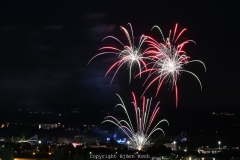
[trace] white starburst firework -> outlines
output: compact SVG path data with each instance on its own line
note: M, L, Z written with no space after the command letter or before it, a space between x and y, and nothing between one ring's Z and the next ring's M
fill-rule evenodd
M130 143L133 147L134 148L138 150L142 150L148 146L150 144L149 139L154 132L160 130L165 135L164 131L160 128L159 129L158 125L163 122L167 122L167 124L169 124L167 120L164 119L160 121L150 130L152 124L160 108L158 107L159 103L160 102L158 102L153 111L151 115L150 113L151 99L145 99L145 97L143 97L142 109L139 109L141 108L137 106L136 98L134 93L132 93L134 101L132 102L134 106L135 110L136 117L137 131L134 130L132 123L126 108L120 96L117 94L121 101L121 103L116 105L117 108L118 106L123 108L128 118L128 122L127 120L119 120L116 118L112 116L107 116L103 122L101 123L110 122L114 124L120 128L126 135L129 139Z

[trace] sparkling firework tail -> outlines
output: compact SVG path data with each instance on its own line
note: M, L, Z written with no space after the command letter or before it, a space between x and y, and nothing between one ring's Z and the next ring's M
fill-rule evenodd
M175 93L176 103L176 107L178 103L178 88L176 82L175 83Z
M130 118L125 106L123 101L119 95L117 94L116 94L119 98L122 104L117 104L115 107L119 106L123 108L128 118L128 120L130 123L130 127L132 131L134 131L133 126L131 122Z
M161 121L157 123L148 136L147 139L157 130L161 130L165 137L165 133L164 132L161 128L157 128L158 125L163 122L167 122L168 126L169 124L169 122L168 121L164 119L165 120L161 120Z
M123 60L121 60L117 62L113 65L112 65L105 75L106 77L107 75L113 67L117 65L118 63L119 65L119 66L114 74L112 79L110 83L111 86L113 79L114 79L116 74L117 74L118 71L125 62L121 63Z
M129 25L131 29L132 37L133 45L134 43L134 36L132 26L129 22L128 25Z
M175 26L173 38L174 40L175 36L177 29L178 24L176 24Z
M111 120L105 120L101 123L109 122L114 124L118 127L125 133L127 137L133 141L132 136L128 134L128 132L124 129L126 128L124 125L124 127L115 122ZM129 130L128 128L127 130ZM130 131L130 133L131 133L131 132Z
M102 41L103 41L108 38L112 38L119 42L123 47L124 45L120 40L113 36L109 36L105 37Z
M126 35L129 42L130 46L135 46L133 45L128 32L125 28L121 26L120 28L123 30ZM130 24L130 26L131 26L131 25Z
M201 63L204 67L205 73L206 71L206 67L204 63L202 61L198 60L190 60L192 61L188 61L188 63L193 62L197 62Z
M175 40L174 42L176 43L178 39L183 33L183 32L187 30L186 28L184 29L183 29Z
M119 95L117 94L121 102L121 103L116 105L116 107L119 106L123 108L128 118L128 121L124 120L119 120L112 116L108 116L104 118L109 118L109 120L107 119L102 122L102 123L109 122L115 125L121 129L131 141L131 145L136 149L140 150L150 144L149 141L150 136L156 131L161 130L165 136L164 132L161 128L157 128L160 123L165 122L169 125L168 121L166 120L162 120L158 122L150 132L150 134L148 134L148 132L160 108L158 107L159 103L159 101L157 104L154 109L153 113L151 114L150 119L148 118L152 99L145 99L145 97L143 97L142 107L142 111L138 106L137 108L137 103L136 98L134 93L132 93L133 97L133 103L135 111L137 124L137 130L135 133L131 121L124 103Z
M95 58L98 56L106 54L114 54L118 55L118 59L120 59L112 65L108 70L105 76L114 68L117 67L110 84L111 84L113 80L120 68L122 68L125 63L129 68L129 83L130 83L132 78L131 78L133 73L133 69L135 66L136 65L140 73L142 69L143 68L147 67L145 62L146 61L144 60L149 58L144 56L150 52L151 51L147 50L144 52L141 51L142 44L143 44L146 39L146 38L143 34L140 38L140 40L137 48L134 45L134 41L133 30L131 24L129 23L130 28L131 32L131 37L130 35L126 28L125 28L122 26L119 28L123 31L127 38L129 45L125 45L118 39L116 37L110 36L105 37L103 40L110 38L115 40L119 42L123 47L123 49L119 49L114 47L109 46L100 48L100 50L112 50L112 52L103 52L96 55L88 62L88 64ZM140 77L141 79L141 74ZM131 38L132 36L132 40Z
M155 25L156 26L153 26L151 30L154 30L152 29L157 28L160 32L165 43L165 39L163 34L162 31L159 26Z
M150 81L142 95L143 96L144 94L152 84L158 80L158 85L157 89L156 94L157 95L161 87L163 82L167 82L172 85L172 89L175 88L176 107L177 107L178 101L178 92L177 81L179 78L181 72L186 72L192 74L199 82L201 88L202 90L202 86L200 81L198 77L193 73L184 69L183 66L191 62L197 62L201 63L204 67L206 73L206 67L204 63L202 61L196 60L189 61L190 56L186 56L186 52L183 49L184 46L190 42L196 43L192 40L186 40L177 45L175 45L179 39L182 34L186 31L186 27L177 34L178 24L176 24L173 32L173 36L171 38L171 31L170 29L169 36L166 40L164 37L161 30L158 26L154 26L153 28L157 28L160 32L164 41L164 43L159 43L151 37L147 36L145 36L149 39L147 41L152 49L153 53L155 50L155 56L151 54L151 57L154 63L155 63L151 69L146 69L139 73L141 73L141 74L145 73L149 73L147 78L143 85L153 76L157 76ZM171 43L173 41L174 45Z
M178 28L178 24L176 24L172 34L171 29L167 38L167 40L164 36L161 29L157 26L155 26L151 29L157 28L160 32L163 39L163 43L158 43L156 40L149 36L141 35L138 47L134 47L134 41L133 30L131 24L129 23L131 31L131 37L126 28L120 27L126 35L129 45L130 46L124 45L121 41L116 38L112 36L108 36L103 39L104 40L107 38L112 38L119 42L124 48L121 50L117 48L108 46L100 48L100 50L107 49L112 50L112 52L104 52L100 53L92 58L89 62L94 58L100 55L106 54L110 53L117 54L120 60L116 62L110 67L105 76L115 67L117 67L110 84L111 84L115 76L119 70L123 65L127 63L129 68L129 84L131 81L131 76L133 73L132 69L136 64L139 72L135 77L135 79L138 75L141 79L141 74L145 73L149 73L147 78L143 85L153 76L157 75L148 85L143 93L143 95L153 83L158 80L158 85L157 89L156 94L157 95L163 83L166 82L172 85L172 91L175 87L176 108L178 103L178 94L177 81L179 78L181 72L186 72L191 74L196 77L200 84L201 88L202 88L201 82L197 76L193 73L184 69L183 66L191 62L198 62L203 65L206 73L206 66L202 61L196 60L189 61L190 56L186 56L186 53L183 49L184 46L190 42L196 43L192 40L186 40L178 44L176 44L181 36L186 30L186 27L179 32L177 32ZM144 42L148 42L150 47L141 52L141 47ZM138 120L138 124L144 124L143 115ZM147 68L148 65L154 63L153 67L150 69ZM145 60L151 60L152 62L147 64L146 65ZM140 115L139 111L136 110L136 115Z
M119 54L115 52L103 52L101 53L100 53L96 55L92 58L90 60L87 64L87 65L95 58L101 55L107 54L111 54L109 53L114 54ZM115 37L113 36L109 36L105 37L102 41L103 41L108 38L112 38L119 42L122 46L124 46L122 42ZM122 51L114 47L103 47L98 50L107 49L112 49L116 51Z
M202 91L202 85L200 79L193 73L189 71L185 70L180 70L180 71L189 73L195 77L198 81L200 85Z

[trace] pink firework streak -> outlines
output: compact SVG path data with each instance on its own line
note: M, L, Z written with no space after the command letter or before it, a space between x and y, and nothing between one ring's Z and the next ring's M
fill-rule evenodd
M117 68L114 74L110 84L111 84L115 76L121 67L126 64L129 69L129 83L131 82L132 70L132 68L133 70L136 66L141 74L141 69L146 69L147 66L144 60L149 59L146 55L150 53L150 48L148 48L143 51L141 49L142 45L146 39L146 38L143 34L140 38L139 44L137 48L134 44L134 40L133 31L131 24L129 22L128 26L129 24L131 31L131 37L130 35L126 28L122 27L123 26L120 27L124 32L126 36L129 43L129 45L124 45L120 40L115 37L111 36L108 36L103 39L104 40L107 38L111 38L119 42L123 47L123 49L119 49L115 47L109 46L103 47L98 50L110 50L108 51L102 52L94 56L88 63L89 64L95 57L106 54L115 54L118 56L119 60L112 65L108 70L105 75L106 76L112 69L116 67ZM139 74L140 77L142 75L140 74Z
M146 36L148 40L149 41L145 41L148 42L151 48L156 48L151 51L152 54L155 50L155 54L150 56L152 57L153 62L146 65L154 64L153 65L150 69L146 69L139 73L140 76L140 74L145 73L149 73L148 77L144 83L145 86L145 84L150 78L154 76L153 80L150 81L150 82L143 93L144 94L147 90L154 82L158 81L158 85L156 93L156 97L161 87L164 82L168 83L172 85L172 89L175 88L176 107L177 107L178 101L178 92L177 81L179 78L181 72L185 72L189 73L195 77L198 81L200 85L201 89L202 89L201 81L199 79L195 74L191 72L184 69L183 66L191 62L200 62L204 67L206 73L206 68L204 63L203 62L199 60L195 60L189 61L190 57L186 55L186 53L183 49L184 46L190 42L195 42L191 40L186 40L179 44L177 44L177 42L180 37L186 30L186 28L184 29L177 35L177 30L178 24L176 24L173 35L171 40L171 29L169 33L169 38L165 39L163 36L161 29L157 26L152 27L154 28L158 28L162 35L164 43L159 43L152 38L148 36Z
M130 141L130 145L134 147L135 149L140 150L144 149L146 146L150 145L149 140L150 137L154 132L158 130L162 131L165 136L164 131L160 128L158 128L158 125L163 122L167 122L168 126L169 125L168 121L164 119L160 121L154 126L152 130L149 131L158 112L160 108L158 106L160 102L157 103L151 115L149 115L151 103L152 99L147 99L143 96L142 109L140 109L137 105L136 97L134 93L132 93L133 98L133 102L132 102L134 106L136 116L136 120L137 128L136 126L137 131L135 131L128 113L126 107L121 98L117 93L117 95L122 103L116 105L116 107L122 107L124 110L126 114L128 119L126 120L119 120L113 116L109 116L105 117L105 119L102 123L108 122L112 123L121 129L128 137Z

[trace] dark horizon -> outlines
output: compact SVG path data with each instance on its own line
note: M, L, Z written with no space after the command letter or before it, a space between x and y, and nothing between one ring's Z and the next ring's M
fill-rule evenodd
M239 107L228 107L230 108L222 107L191 107L193 108L164 109L160 109L160 111L153 121L152 127L157 124L160 120L167 119L169 122L169 127L166 123L162 123L158 126L163 129L167 136L176 136L182 132L186 132L190 137L209 136L226 136L239 135L240 131L239 129L240 111ZM33 113L28 112L25 110L2 111L0 114L0 123L3 124L9 123L10 130L15 128L13 127L18 125L23 131L28 126L19 126L21 124L25 124L36 125L35 130L36 135L39 131L38 130L38 124L53 124L60 123L64 125L68 125L72 124L77 125L85 124L90 125L105 126L110 126L114 127L114 125L110 123L101 124L107 115L111 115L117 118L127 120L127 116L125 115L123 110L119 109L119 111L108 110L104 110L101 113L100 110L93 110L89 109L87 110L82 110L78 113L73 113L69 111L52 111L48 112L44 111L44 113L36 109L36 113L32 112L34 110L29 110ZM130 118L135 127L135 114L133 108L128 108L129 115L133 115Z

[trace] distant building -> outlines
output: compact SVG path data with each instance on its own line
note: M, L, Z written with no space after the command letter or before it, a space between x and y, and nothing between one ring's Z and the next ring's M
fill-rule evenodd
M167 144L163 144L167 147L165 148L170 148L174 151L176 151L176 145L172 143L165 143Z
M204 149L198 149L198 152L201 153L206 154L211 153L215 154L222 151L222 148L218 149L220 148L206 148Z
M73 147L76 148L78 146L82 146L84 144L82 143L72 143Z
M39 124L39 129L43 128L44 129L49 129L60 128L64 128L64 125L59 124L61 123L57 123L55 124Z
M90 145L90 148L107 148L107 146L105 145Z

